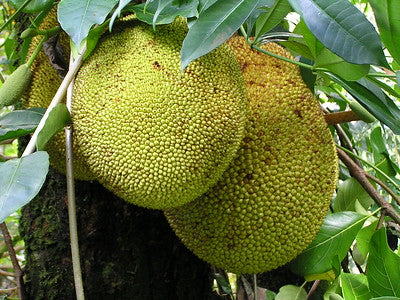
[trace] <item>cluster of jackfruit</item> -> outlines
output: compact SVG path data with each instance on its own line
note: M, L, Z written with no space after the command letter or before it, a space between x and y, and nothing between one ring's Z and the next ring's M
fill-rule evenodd
M241 65L246 85L250 111L245 136L237 156L216 186L196 200L178 208L169 209L165 213L170 224L183 243L199 257L212 264L236 273L256 273L271 270L290 261L305 249L315 236L325 217L337 180L337 159L334 143L318 104L302 81L298 68L292 64L270 57L251 49L243 37L235 37L229 40ZM288 53L279 45L270 43L264 46L265 50L287 57Z
M102 37L98 46L79 71L75 83L73 103L74 141L76 168L75 176L82 179L96 178L107 188L127 201L145 207L163 209L171 226L186 246L199 257L219 267L238 273L257 273L275 268L291 260L303 250L315 236L326 214L337 179L337 159L333 140L316 102L302 80L297 67L250 49L244 38L236 36L214 51L190 64L184 71L180 71L180 48L187 31L185 21L177 20L171 24L157 27L155 32L152 27L135 20L128 20L116 25L112 32ZM47 106L60 83L58 77L43 53L33 67L34 79L26 102L28 106ZM53 164L64 170L64 139L61 133L48 147ZM262 46L267 50L286 57L291 57L282 47L272 43Z
M22 103L25 108L37 107L48 107L62 81L58 73L50 62L49 58L42 49L39 53L31 66L32 76L31 82L26 92L22 98ZM61 172L65 173L66 160L65 157L65 133L62 131L52 138L46 146L46 151L50 152L50 162L54 168ZM76 144L76 139L74 139L74 150L73 154L74 166L74 178L82 180L94 180L95 178L89 169ZM52 9L37 29L44 31L59 26L57 19L57 13L55 9ZM69 38L66 33L61 32L58 37L59 47L64 53L64 59L68 65L70 48L69 43ZM33 53L43 36L34 36L32 40L29 51L29 55Z

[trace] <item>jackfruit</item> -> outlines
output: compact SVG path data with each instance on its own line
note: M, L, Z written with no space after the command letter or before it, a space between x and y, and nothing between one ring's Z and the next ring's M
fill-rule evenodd
M42 48L31 66L32 76L31 83L22 99L22 103L25 108L38 107L42 107L47 108L57 91L62 81L57 71L52 65L48 57ZM65 137L64 130L52 138L46 146L46 150L49 154L51 165L61 173L66 173L65 144ZM74 137L73 146L74 178L82 180L94 180L95 178L90 172L76 144L76 140ZM39 30L47 30L59 26L57 19L57 11L53 8L45 18L39 28ZM66 33L61 32L59 36L59 44L64 50L64 60L68 63L70 50L69 39ZM31 55L43 37L37 36L32 38L32 40L29 51L29 55Z
M27 64L22 64L9 76L0 89L0 108L6 106L13 105L19 101L20 101L22 96L26 91L30 82L31 78L31 71Z
M244 138L237 156L219 182L204 195L181 207L165 210L165 215L176 234L193 253L202 259L216 266L238 274L260 273L276 268L287 263L305 249L315 236L327 212L331 198L337 182L338 164L334 142L320 111L318 103L302 81L298 68L291 64L266 55L251 49L243 37L236 36L230 39L229 43L233 48L240 63L247 88L247 94L249 105L249 121ZM291 57L283 48L276 44L270 43L262 46L266 50L287 57Z
M234 157L244 135L247 106L244 83L238 63L228 46L223 46L190 64L184 71L180 71L180 49L187 30L187 24L182 20L178 19L170 25L156 26L156 32L151 26L135 20L127 21L102 38L96 49L79 71L75 83L72 113L75 131L79 146L92 172L104 186L126 201L145 207L159 209L182 205L198 197L215 184Z

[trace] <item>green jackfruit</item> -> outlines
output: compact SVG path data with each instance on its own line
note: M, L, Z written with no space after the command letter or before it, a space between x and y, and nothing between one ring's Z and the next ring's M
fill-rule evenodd
M32 73L32 78L31 83L26 93L23 97L23 104L25 108L38 107L42 107L47 108L57 91L62 81L58 73L51 64L48 57L42 49L37 56L31 67ZM62 173L66 173L65 144L65 137L64 130L52 138L46 146L45 150L49 152L50 162L53 167ZM73 154L74 170L74 178L82 180L94 180L95 178L90 172L76 144L76 140L74 137L73 146L74 150ZM59 26L57 19L57 12L53 8L43 21L38 30L47 30ZM63 48L65 53L64 60L68 63L70 49L68 36L63 31L59 36L59 43ZM31 54L37 46L42 38L41 36L37 36L32 39L29 52Z
M181 207L166 210L165 214L171 226L183 243L200 258L218 267L237 273L257 273L267 271L285 264L302 252L313 239L320 227L327 212L331 198L337 182L338 164L334 142L320 111L318 102L313 99L311 93L303 82L297 66L271 57L251 49L243 37L235 37L229 40L241 65L247 88L247 95L249 103L249 121L244 139L237 156L219 182L204 195L192 202ZM290 57L288 53L277 44L270 43L263 46L264 49L286 57Z
M26 91L29 85L31 78L31 71L27 65L28 64L23 64L18 67L7 79L3 84L0 89L0 108L6 106L13 105L18 102Z
M132 19L114 29L112 33L102 38L100 44L79 71L75 83L72 113L75 131L79 145L92 172L103 185L125 200L141 206L160 209L182 205L196 198L214 185L234 157L243 137L246 118L246 100L244 82L234 55L226 45L190 64L184 71L180 71L180 48L187 31L187 24L180 19L169 25L157 26L156 31L150 26Z

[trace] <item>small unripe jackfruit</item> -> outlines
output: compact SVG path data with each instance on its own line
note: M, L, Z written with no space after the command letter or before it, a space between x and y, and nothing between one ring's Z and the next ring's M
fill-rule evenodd
M180 71L180 48L187 31L187 24L180 20L168 25L158 26L155 31L148 25L134 20L128 21L114 29L112 33L102 38L92 55L81 68L76 78L73 102L73 122L78 142L92 172L103 185L125 200L141 206L158 209L178 206L193 200L215 184L235 155L243 136L246 117L246 101L244 85L239 66L233 54L226 45L190 64L184 71Z
M23 64L18 67L6 80L3 84L0 89L0 108L6 106L13 105L18 102L26 91L29 85L31 78L31 71L27 64Z
M62 81L57 71L51 64L49 58L42 49L39 53L31 66L32 74L32 80L27 92L23 97L23 104L26 108L37 107L42 107L47 108L57 91ZM53 167L62 173L66 173L65 144L65 137L64 130L52 138L46 146L45 150L49 152L50 162ZM91 180L95 179L89 170L76 145L76 140L74 137L73 148L74 178L82 180ZM52 9L43 21L38 29L43 31L53 28L59 25L57 18L56 9ZM62 31L59 36L59 44L64 48L64 60L68 62L68 56L70 49L68 36ZM42 38L41 36L32 37L29 53L33 53Z
M251 49L243 37L235 37L229 40L241 65L247 88L247 95L250 109L245 137L237 156L219 182L204 195L186 205L165 211L168 221L177 235L188 248L200 258L218 267L237 273L257 273L271 270L286 263L302 252L315 236L327 212L331 198L337 182L337 157L333 140L316 101L302 80L298 68L291 64L263 54ZM288 53L279 45L270 43L263 46L264 49L282 56L289 57Z

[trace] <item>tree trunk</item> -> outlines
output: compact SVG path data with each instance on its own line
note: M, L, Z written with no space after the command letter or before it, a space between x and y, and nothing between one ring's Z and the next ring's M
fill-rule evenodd
M144 209L127 203L116 197L96 182L76 182L76 189L81 262L86 299L161 299L166 300L221 299L211 291L212 281L211 271L208 265L198 259L181 244L170 229L161 211ZM38 196L23 209L20 225L21 234L26 242L26 289L30 299L58 299L75 299L70 251L66 196L65 178L52 170L48 176L48 180Z

